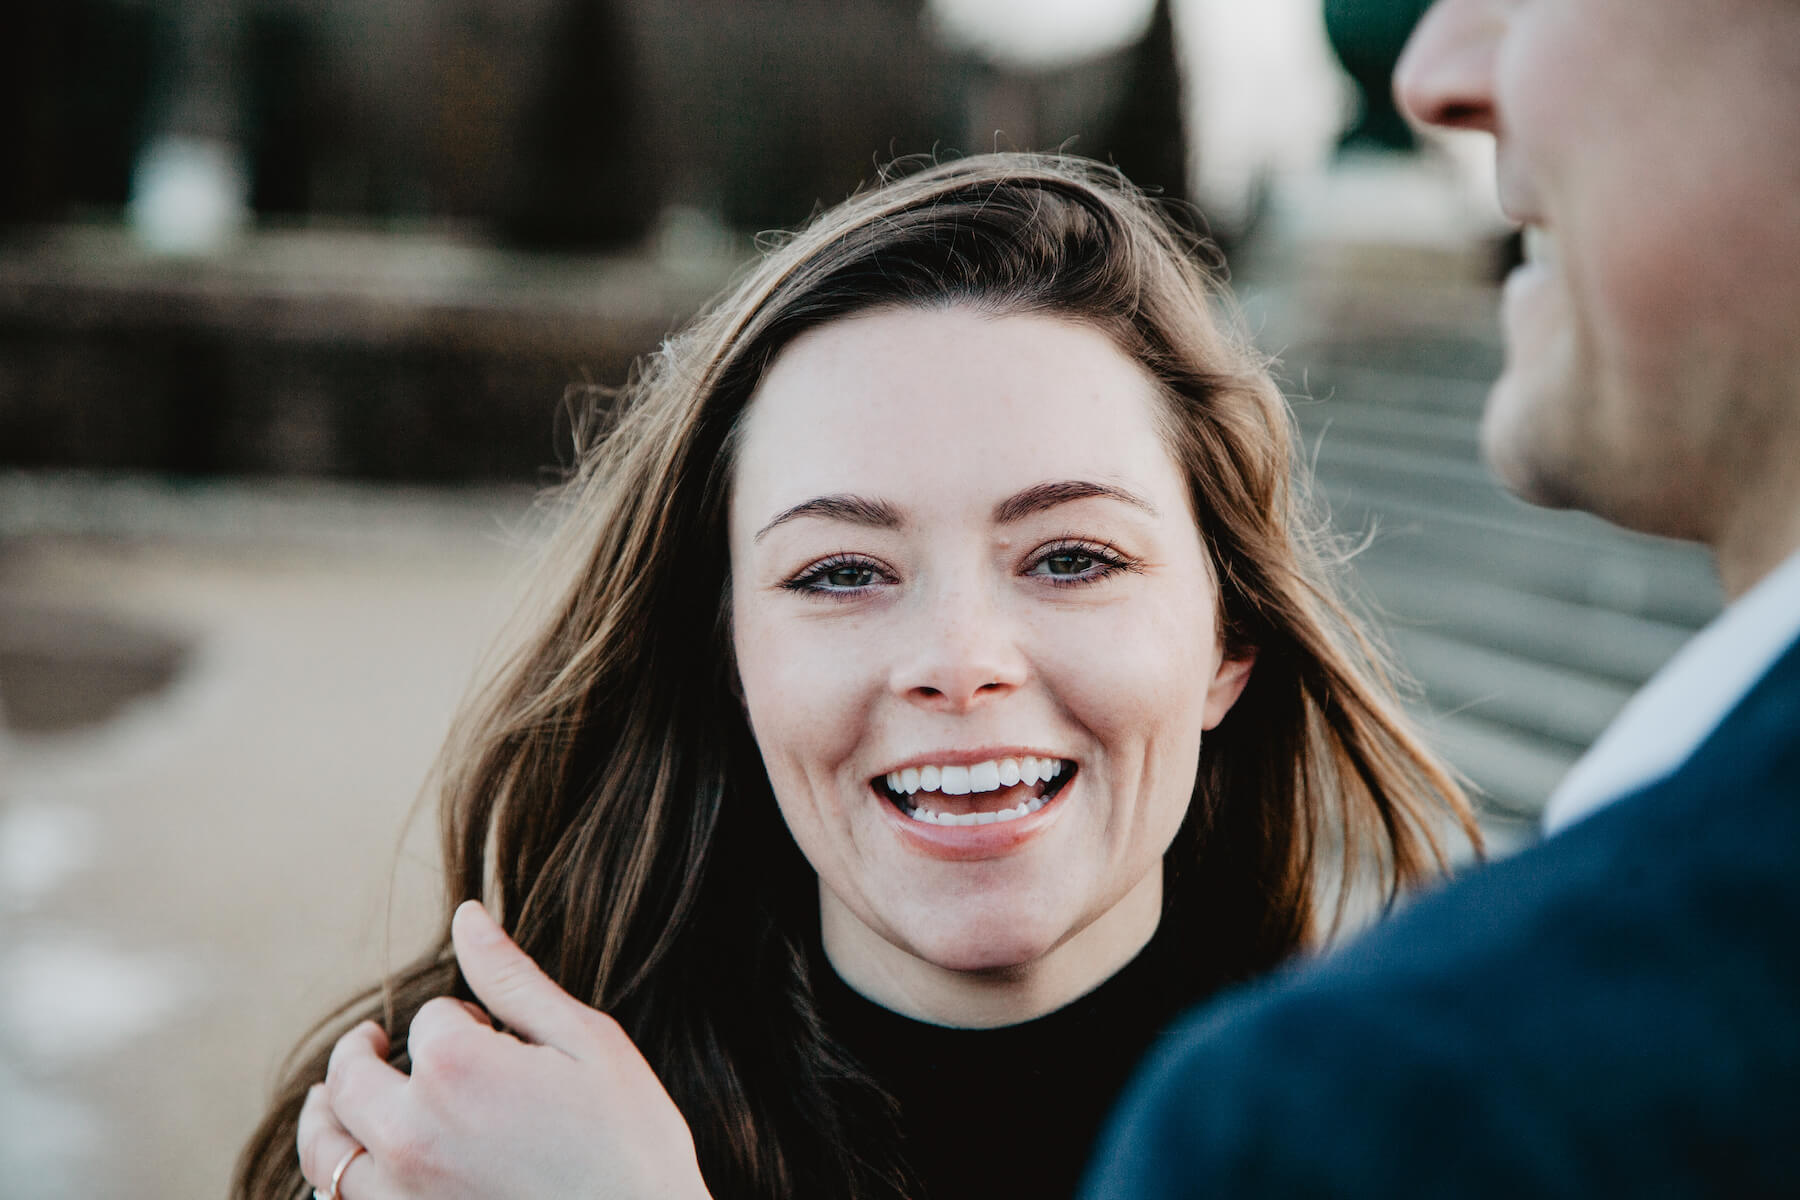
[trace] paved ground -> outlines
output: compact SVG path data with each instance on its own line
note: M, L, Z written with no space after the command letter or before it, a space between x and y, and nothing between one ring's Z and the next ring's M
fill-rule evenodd
M405 818L479 655L507 615L518 553L501 531L518 517L517 498L393 495L178 494L131 486L101 505L116 527L176 521L187 537L15 539L0 554L0 613L59 611L70 629L104 613L119 656L172 641L187 648L174 682L94 725L10 734L0 778L0 1181L0 1192L26 1200L118 1196L155 1200L222 1195L232 1159L264 1104L279 1058L303 1029L350 988L376 977L391 945L397 958L418 944L435 889L431 829L416 830L395 862ZM68 512L110 489L76 484L57 506Z

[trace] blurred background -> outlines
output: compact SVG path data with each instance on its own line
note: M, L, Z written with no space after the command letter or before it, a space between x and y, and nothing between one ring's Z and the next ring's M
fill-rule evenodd
M1494 488L1475 456L1475 424L1500 362L1496 286L1516 250L1493 205L1485 141L1419 141L1392 108L1385 80L1425 0L205 0L10 0L0 35L0 1193L28 1198L217 1196L292 1042L329 1006L420 945L437 905L432 819L408 820L456 704L516 602L534 542L531 497L567 460L566 387L613 382L755 254L756 233L795 226L902 155L1061 147L1119 163L1139 184L1189 202L1221 248L1260 344L1277 356L1335 520L1368 542L1355 567L1422 688L1417 705L1444 749L1479 785L1496 853L1530 841L1542 798L1628 695L1720 601L1698 553L1517 504Z

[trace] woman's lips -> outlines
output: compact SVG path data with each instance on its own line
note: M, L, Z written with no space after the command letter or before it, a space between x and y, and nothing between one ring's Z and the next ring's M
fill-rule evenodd
M933 795L926 805L918 802L931 794L922 791L910 796L890 790L885 779L872 781L871 787L884 802L880 807L905 843L927 856L948 860L963 861L995 858L1008 854L1052 825L1068 805L1061 802L1075 782L1079 771L1065 760L1064 769L1051 779L948 798Z
M1069 778L1077 768L1074 761L1049 756L1009 754L965 763L922 763L892 770L885 777L872 781L873 786L910 816L927 823L974 824L1023 817L1041 806L1042 799L1057 786L1056 780Z

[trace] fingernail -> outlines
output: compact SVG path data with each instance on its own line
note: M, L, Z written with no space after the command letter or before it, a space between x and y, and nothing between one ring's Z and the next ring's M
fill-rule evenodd
M486 940L493 940L500 928L479 900L471 899L465 901L458 907L457 915L463 917L464 922L471 922L468 933Z

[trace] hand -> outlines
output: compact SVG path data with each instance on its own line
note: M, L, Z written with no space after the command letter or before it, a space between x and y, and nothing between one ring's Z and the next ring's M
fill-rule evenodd
M340 1193L343 1200L391 1200L429 1196L436 1200L568 1197L630 1198L706 1197L690 1131L655 1074L616 1021L570 997L541 971L474 900L460 905L452 921L452 940L463 974L486 1010L450 997L435 998L420 1008L409 1030L410 1077L387 1064L388 1039L378 1025L367 1021L340 1037L331 1055L326 1080L311 1089L299 1119L297 1145L307 1181L328 1194L334 1169L357 1144L367 1149L344 1170ZM492 1028L489 1011L518 1035Z

